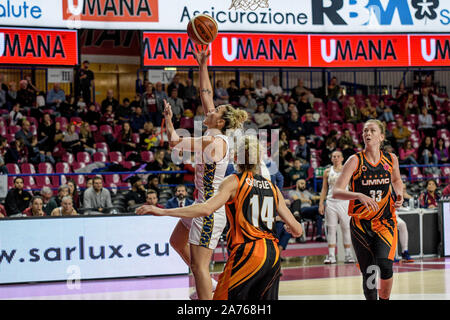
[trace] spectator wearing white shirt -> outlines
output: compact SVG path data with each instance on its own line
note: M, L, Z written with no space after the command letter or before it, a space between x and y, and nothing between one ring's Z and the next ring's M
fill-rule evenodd
M257 80L256 83L255 94L257 99L264 99L267 93L268 93L268 89L265 87L263 85L261 80Z
M279 96L284 94L283 90L279 83L279 78L278 76L274 76L272 79L272 83L273 84L269 85L268 89L271 94L275 96Z
M19 103L15 103L9 115L10 117L10 126L17 125L20 121L20 119L24 118L23 114L20 111L20 105Z
M256 123L259 129L270 129L271 124L272 126L273 121L269 113L265 112L265 106L263 105L259 105L256 112L255 112L253 116Z
M421 110L421 114L418 117L418 130L423 132L425 136L435 136L434 131L433 123L433 119L431 115L428 112L427 106L423 106Z

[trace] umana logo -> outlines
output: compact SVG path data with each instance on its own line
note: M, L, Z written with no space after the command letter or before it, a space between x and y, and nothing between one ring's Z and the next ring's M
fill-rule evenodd
M428 62L431 62L435 60L441 59L446 60L444 59L450 60L450 40L441 41L441 40L433 38L429 39L429 46L427 39L423 38L421 40L421 53L424 60Z

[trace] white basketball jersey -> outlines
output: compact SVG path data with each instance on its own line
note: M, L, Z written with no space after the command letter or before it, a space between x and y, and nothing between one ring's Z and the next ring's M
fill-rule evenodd
M328 178L327 183L328 181L328 187L327 200L334 199L332 200L336 200L332 197L333 192L333 188L335 184L341 173L341 171L337 172L338 171L335 171L333 166L331 166L329 171L328 174ZM345 188L348 189L348 188L349 187Z
M195 174L195 187L198 191L198 195L196 201L198 203L202 203L206 200L213 196L217 191L221 183L224 179L225 174L229 163L229 146L228 137L224 135L216 135L213 137L222 139L225 141L227 150L225 155L223 159L218 162L212 163L205 163L202 157L202 152L197 152L195 156L196 157ZM209 135L209 131L206 131L205 135Z

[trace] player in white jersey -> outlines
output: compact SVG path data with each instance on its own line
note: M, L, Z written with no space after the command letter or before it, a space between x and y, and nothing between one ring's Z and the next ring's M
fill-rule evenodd
M348 214L348 209L349 201L345 200L340 200L332 198L332 190L334 185L341 173L344 159L341 151L334 151L331 156L332 166L324 171L322 188L319 205L319 213L325 214L325 219L328 232L327 235L328 246L329 252L324 262L326 264L335 264L336 262L335 252L337 239L337 225L340 224L343 236L343 240L345 251L345 263L354 263L355 261L352 255L351 250L350 217Z
M200 96L206 117L203 123L207 128L206 134L201 137L180 137L175 131L172 121L173 114L170 106L166 101L164 113L169 143L171 147L177 150L195 152L195 187L198 193L195 203L202 203L214 195L223 180L228 163L229 143L225 134L226 130L241 128L243 123L247 118L247 113L242 110L238 110L229 105L221 105L216 108L213 99L213 92L208 73L207 62L210 54L206 46L194 53L199 64ZM226 224L226 216L224 207L207 217L184 220L180 220L173 232L170 241L172 246L190 267L195 279L196 291L199 299L204 300L212 299L213 284L209 271L211 257Z

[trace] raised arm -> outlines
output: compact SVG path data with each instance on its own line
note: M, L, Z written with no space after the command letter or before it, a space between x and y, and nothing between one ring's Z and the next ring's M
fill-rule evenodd
M207 46L202 46L201 50L196 49L194 52L197 61L199 65L199 72L200 92L200 96L205 115L209 112L215 110L215 107L213 97L213 91L209 76L207 64L208 59L210 55L210 51L209 51Z
M136 210L136 214L140 215L149 214L160 216L168 216L186 218L190 218L206 216L210 215L224 205L228 201L234 198L238 187L238 181L234 175L229 175L220 185L217 193L212 197L203 203L193 204L193 205L180 208L166 209L162 209L155 206L145 205L140 207Z

